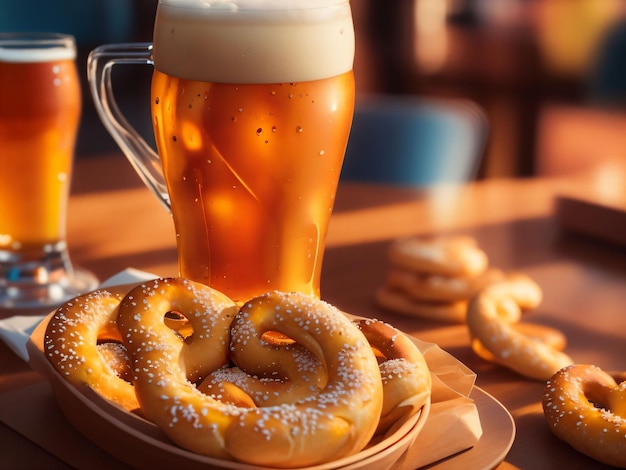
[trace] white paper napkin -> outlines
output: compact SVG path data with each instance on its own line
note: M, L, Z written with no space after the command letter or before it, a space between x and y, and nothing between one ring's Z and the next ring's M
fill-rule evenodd
M46 315L17 315L4 319L0 319L0 339L6 343L17 355L25 361L28 361L28 355L26 345L32 332ZM127 268L104 281L100 287L106 287L144 281L154 279L158 277L157 275L132 268Z

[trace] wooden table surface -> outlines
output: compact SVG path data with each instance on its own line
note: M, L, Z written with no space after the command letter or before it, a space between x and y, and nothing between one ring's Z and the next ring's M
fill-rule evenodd
M329 231L322 278L322 297L344 310L359 315L380 318L425 341L437 343L477 373L477 385L501 402L514 417L517 433L512 448L499 469L606 468L554 438L545 424L540 404L543 383L529 380L480 359L471 352L466 327L410 318L383 311L373 303L373 292L384 282L388 266L386 251L390 241L400 236L461 233L473 236L488 255L491 265L507 270L524 272L536 280L543 289L545 299L538 309L528 314L527 320L559 328L568 338L567 351L576 362L596 364L607 370L626 370L626 251L623 247L564 232L553 216L555 196L567 191L607 192L605 180L583 175L565 178L480 181L457 190L425 191L341 182ZM68 241L73 262L92 271L102 280L128 266L165 276L176 274L176 256L173 226L169 215L141 183L121 153L78 160L76 167L68 217ZM0 456L2 468L64 468L63 463L0 423ZM39 381L36 374L2 343L0 347L0 393Z

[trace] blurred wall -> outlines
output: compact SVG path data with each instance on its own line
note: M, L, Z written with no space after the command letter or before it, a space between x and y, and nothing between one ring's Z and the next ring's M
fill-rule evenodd
M480 173L481 177L532 175L536 169L537 128L544 108L552 105L577 107L612 106L622 109L626 104L626 60L626 23L622 21L625 0L351 0L357 44L355 71L358 93L385 93L451 97L474 100L485 109L490 122L490 136ZM83 78L87 55L93 47L107 42L150 41L157 0L0 0L0 31L21 30L52 30L74 34L79 44L78 64ZM119 70L119 104L129 103L129 118L145 136L151 138L148 98L150 70L136 67L129 71ZM84 117L77 151L79 155L109 152L117 149L95 115L85 80L84 85Z
M583 108L602 106L625 109L626 79L623 72L626 68L626 38L623 0L354 0L353 6L357 31L357 57L355 63L358 91L427 95L471 99L486 109L490 124L490 136L480 173L481 177L528 176L536 174L537 134L543 111L553 105ZM613 38L611 54L607 53L609 36Z

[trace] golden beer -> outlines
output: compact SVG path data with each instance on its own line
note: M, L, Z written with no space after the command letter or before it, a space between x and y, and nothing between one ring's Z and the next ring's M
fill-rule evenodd
M65 50L43 49L31 54L32 51L8 54L0 46L0 250L15 253L42 250L47 245L54 245L65 238L65 212L70 182L73 155L81 108L81 98L78 78L73 56Z
M225 84L183 80L155 71L152 90L154 128L168 186L177 236L180 275L211 285L235 299L244 300L270 290L297 291L319 295L319 284L325 240L353 113L354 80L352 72L321 80L297 83L273 84Z
M352 69L354 42L349 4L345 1L309 0L296 5L282 0L262 3L238 0L238 10L181 7L162 0L157 11L154 39L154 71L152 89L153 127L167 185L176 232L180 275L210 285L240 302L272 290L297 291L320 296L319 286L326 235L353 115L355 87Z
M0 310L50 308L95 287L98 281L92 274L72 265L66 243L66 217L74 150L81 111L81 98L80 85L75 64L76 48L73 36L50 33L0 33Z

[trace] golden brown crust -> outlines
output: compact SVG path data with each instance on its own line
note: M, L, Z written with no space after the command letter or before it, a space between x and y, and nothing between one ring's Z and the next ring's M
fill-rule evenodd
M502 279L504 275L500 270L493 268L488 268L482 273L475 276L447 276L394 268L388 273L387 286L391 288L405 293L412 299L419 302L453 302L465 300L471 297L479 290L489 283Z
M514 325L521 318L522 310L536 307L542 299L540 287L530 278L521 274L510 275L507 280L492 284L481 290L469 303L466 320L472 339L472 347L477 354L513 370L526 377L538 380L546 380L558 370L573 362L569 356L552 346L560 341L552 338L553 344L543 341L538 341L535 337L540 328L536 328L534 333L528 336L529 330L517 329Z
M296 402L321 392L327 382L326 371L319 359L310 351L297 344L272 345L254 334L248 338L246 348L232 350L229 356L235 365L218 369L210 373L197 388L204 393L222 401L248 403L248 407L253 406L271 406Z
M126 349L121 343L115 342L104 342L97 345L96 349L101 358L107 366L118 377L132 384L132 369L129 356L128 355Z
M596 366L583 364L574 364L566 367L556 372L548 381L545 388L542 403L545 417L551 431L558 437L582 453L603 463L617 467L626 468L626 382L617 383L611 376Z
M477 245L474 238L463 236L435 237L431 238L414 236L396 240L391 245L389 249L389 259L394 266L416 271L455 277L456 276L466 277L479 275L487 268L488 262L487 256Z
M400 314L437 321L452 323L464 323L468 301L480 288L503 277L501 270L488 267L487 255L478 247L475 239L467 236L424 237L414 236L396 240L389 246L389 259L391 266L384 286L376 292L376 303L386 309Z
M463 300L451 302L430 302L414 300L410 298L403 292L391 288L386 285L376 291L376 301L379 306L399 314L431 320L452 323L464 323L467 309L467 301Z
M128 287L113 289L102 289L74 298L58 308L49 321L44 338L44 350L48 359L58 372L69 382L79 387L89 387L128 410L137 410L138 406L133 386L118 375L98 351L98 342L102 340L120 340L115 323L122 294Z
M430 400L432 385L431 375L425 360L422 354L417 347L406 335L390 325L381 321L372 319L363 319L357 322L359 329L363 332L371 347L381 355L380 368L383 385L383 406L376 434L381 434L386 432L400 419L414 415Z
M307 348L327 367L328 381L321 391L294 403L250 408L223 403L202 393L186 379L185 360L179 368L171 359L180 355L182 345L166 328L153 321L153 315L162 316L161 308L153 304L162 302L157 293L164 291L159 281L155 281L141 291L136 289L122 302L118 323L123 338L133 338L125 343L134 362L136 392L144 412L177 444L194 452L219 458L232 459L252 464L286 468L311 465L334 460L360 451L371 439L378 423L383 401L382 384L376 358L363 334L337 309L315 298L301 294L271 293L245 303L231 324L232 336L230 351L245 350L250 339L267 331L278 331ZM189 306L183 302L178 309L182 314L186 314L197 332L200 325L217 323L228 307L222 300L216 301L210 290L186 281L181 290L194 289L194 298L204 297L212 307L208 310L195 307L192 316L186 310ZM167 302L176 302L181 293L172 289L165 298Z

